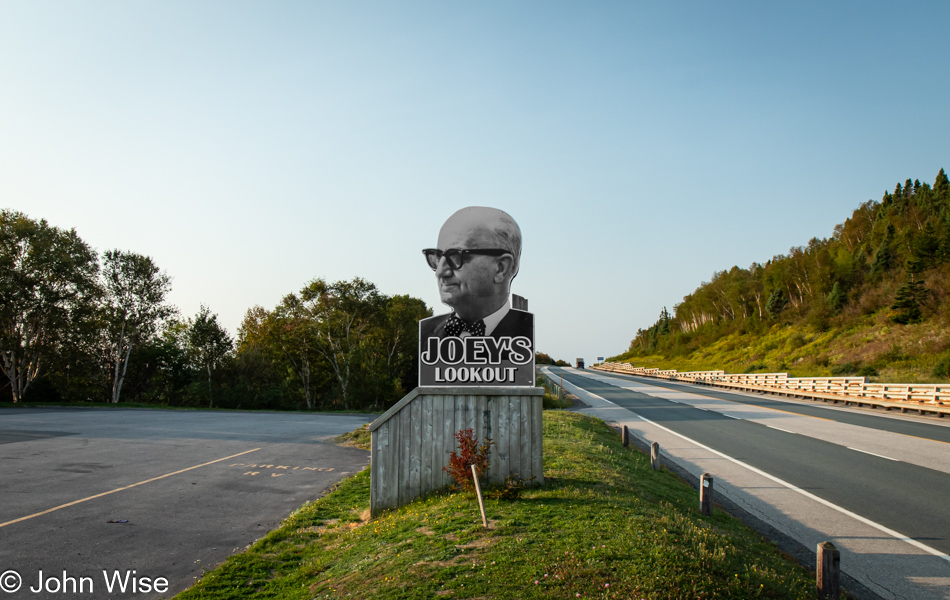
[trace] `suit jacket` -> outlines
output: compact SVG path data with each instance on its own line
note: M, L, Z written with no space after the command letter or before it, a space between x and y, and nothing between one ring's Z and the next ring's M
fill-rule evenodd
M525 336L532 340L532 345L534 339L533 314L528 312L510 308L508 313L498 324L489 336L493 338ZM435 316L420 321L420 341L424 341L430 337L437 337L441 339L446 337L445 326L452 313Z

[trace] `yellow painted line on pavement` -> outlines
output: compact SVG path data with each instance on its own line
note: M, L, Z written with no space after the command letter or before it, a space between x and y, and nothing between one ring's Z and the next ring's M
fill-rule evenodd
M260 447L250 450L204 463L159 476L126 486L101 493L61 505L36 513L5 522L0 523L0 528L47 514L62 509L115 493L179 474L213 464L257 451L261 449Z

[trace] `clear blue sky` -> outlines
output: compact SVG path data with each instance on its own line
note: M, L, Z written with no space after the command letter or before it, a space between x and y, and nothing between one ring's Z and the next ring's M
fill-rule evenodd
M909 177L931 183L940 167L950 168L950 3L944 2L477 2L71 2L0 0L0 205L76 231L99 252L116 247L149 255L173 278L172 302L189 317L205 302L234 333L248 307L271 307L313 278L367 278L388 294L410 293L444 313L420 248L433 246L443 219L465 205L491 205L508 211L522 226L526 248L513 291L530 299L539 349L565 359L620 353L636 332L718 270L761 261L831 232L855 207Z

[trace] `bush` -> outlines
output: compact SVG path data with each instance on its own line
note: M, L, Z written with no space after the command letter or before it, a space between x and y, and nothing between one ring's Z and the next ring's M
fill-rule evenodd
M503 485L492 485L486 490L485 497L498 500L516 500L524 489L526 489L529 482L519 478L514 475L508 475ZM531 480L535 479L532 476Z
M950 356L943 356L937 363L932 372L932 376L943 379L946 378L950 378Z
M831 368L831 373L833 376L842 375L852 375L858 373L861 369L860 363L854 363L846 362Z
M806 345L807 341L801 333L797 333L790 336L787 341L786 346L791 350L797 349L805 345Z
M807 324L820 332L825 332L831 328L831 314L827 307L821 306L810 311L806 319Z
M543 396L543 410L552 410L568 408L572 406L572 401L566 398L560 398L555 394L545 392Z
M455 479L457 486L466 491L474 491L474 484L471 467L474 464L480 480L489 465L490 448L492 441L489 437L484 443L479 445L472 428L461 430L455 434L459 447L458 452L452 450L449 465L443 469Z
M899 344L893 344L888 350L878 356L877 363L885 365L889 363L898 362L907 358L902 348Z

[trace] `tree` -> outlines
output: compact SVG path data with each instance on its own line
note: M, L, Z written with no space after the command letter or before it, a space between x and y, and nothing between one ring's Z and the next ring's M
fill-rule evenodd
M927 225L916 235L911 246L911 256L908 262L908 268L915 273L919 273L936 265L939 259L940 249L940 238L932 221L928 221Z
M276 408L284 408L289 398L288 379L285 375L283 351L274 341L274 315L259 305L248 309L238 331L237 349L233 363L236 386L240 386L243 402L247 402L250 406Z
M372 283L357 278L331 284L321 279L313 280L297 294L287 294L272 312L258 306L249 310L239 330L239 343L235 360L260 367L281 379L282 389L299 386L309 409L317 407L328 398L339 398L344 408L380 406L395 400L417 384L418 360L418 324L420 319L431 316L431 311L422 300L403 295L389 297L380 293ZM259 379L260 388L273 385L273 378L265 384Z
M165 304L165 298L170 290L170 278L155 265L151 258L131 252L112 250L105 253L103 271L105 298L103 309L105 320L103 333L104 359L113 381L111 402L118 404L132 348L155 334L162 321L174 313L174 309Z
M396 295L386 299L379 330L379 338L385 357L386 380L391 386L395 396L399 398L418 384L418 348L419 320L432 316L432 312L422 300L405 295Z
M46 360L93 318L96 299L100 292L97 282L98 265L95 252L81 240L74 230L67 231L51 226L44 220L36 221L19 212L4 210L0 212L0 366L10 382L13 403L20 402L41 371Z
M266 319L269 340L279 348L283 359L288 362L299 380L302 387L307 408L312 409L314 405L312 390L316 364L318 355L317 348L320 336L313 304L302 301L296 294L288 294L282 299L281 303Z
M892 224L888 224L885 233L884 238L878 248L871 266L870 272L872 276L878 276L882 275L891 269L895 261L895 257L892 248L892 244L895 234L895 228Z
M835 281L829 294L827 295L826 300L827 305L832 314L838 314L847 302L847 295L838 281Z
M145 350L144 360L153 363L151 375L144 400L177 405L188 404L190 384L197 378L190 355L189 331L189 323L171 317L165 321L160 332L147 343L140 346L139 350ZM138 352L140 357L144 352Z
M535 360L537 365L569 366L571 366L567 362L560 359L555 359L549 355L545 353L541 352L536 352L536 358Z
M213 406L212 389L212 372L233 349L233 342L226 330L218 323L216 314L211 314L207 306L201 305L198 316L190 323L188 335L189 344L196 362L207 374L209 406Z
M936 198L944 200L950 199L950 179L945 172L943 168L941 168L938 173L933 188Z
M898 311L890 317L893 322L900 324L904 324L919 323L923 318L920 306L921 301L926 291L924 287L924 281L915 278L914 274L909 272L907 278L902 286L898 290L896 294L895 301L891 308Z
M766 303L766 312L775 320L788 304L788 300L782 288L775 288L771 293Z
M329 364L340 388L344 409L348 410L350 406L349 388L354 372L360 368L360 356L369 337L373 326L377 324L385 297L380 295L375 285L356 276L352 281L344 281L328 284L322 279L314 280L300 292L302 301L312 306L320 336L320 342L317 346L317 350Z

